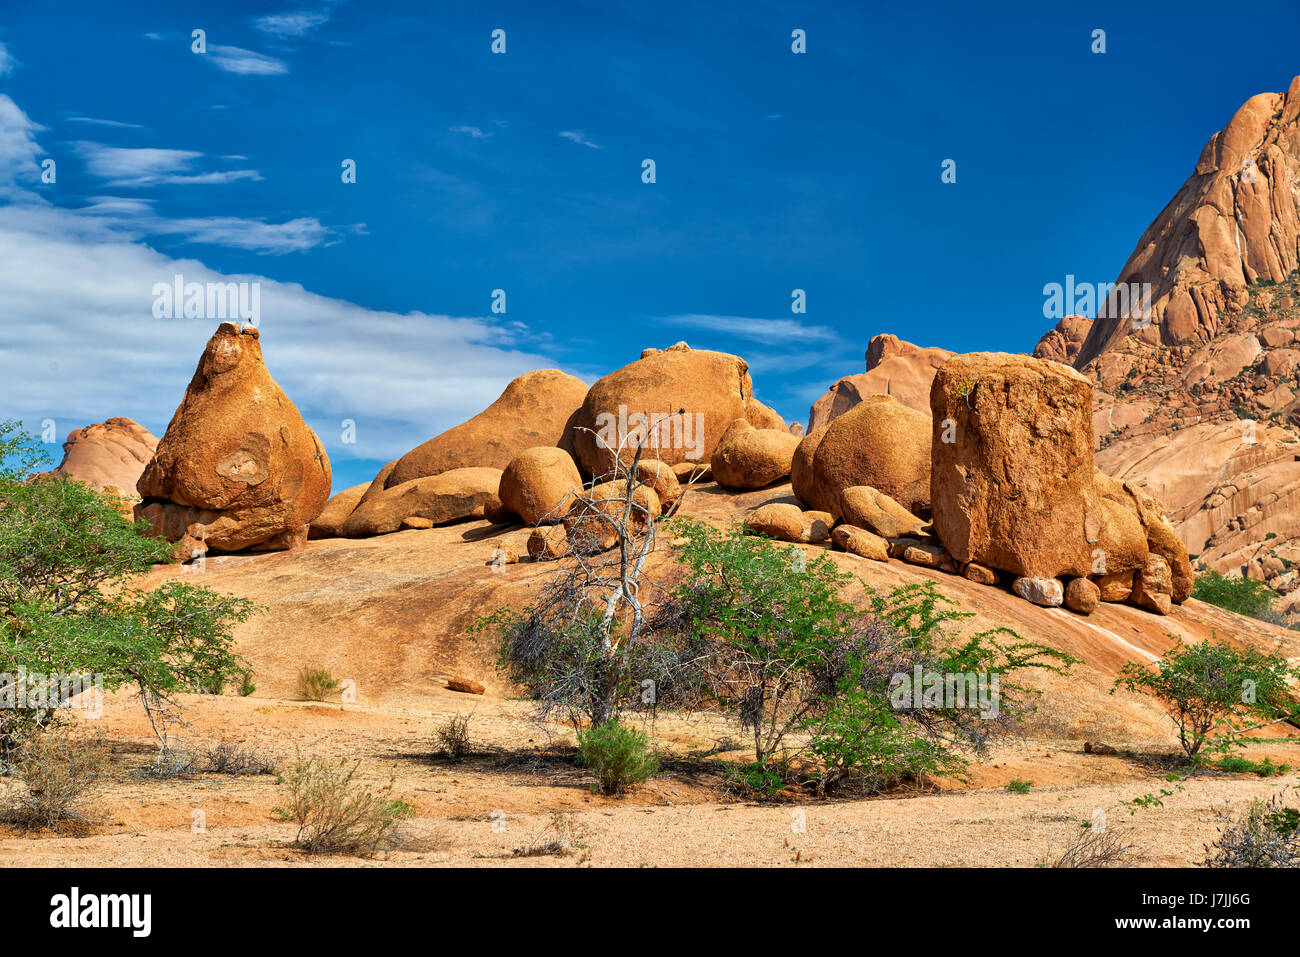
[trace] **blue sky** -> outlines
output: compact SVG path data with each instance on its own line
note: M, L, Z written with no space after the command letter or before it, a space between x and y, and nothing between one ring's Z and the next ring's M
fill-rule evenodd
M1045 329L1043 284L1113 281L1140 235L1190 173L1205 142L1251 94L1283 90L1300 67L1297 4L1093 3L1055 11L1040 3L973 4L727 3L173 3L6 3L0 13L0 347L0 417L55 422L58 435L112 415L129 415L161 435L215 322L153 318L154 281L225 276L263 283L261 325L267 364L328 447L338 489L370 478L381 464L490 403L514 374L556 366L589 380L674 340L738 353L750 361L758 396L791 420L807 420L808 404L840 376L861 371L867 339L879 332L956 350L1029 351ZM791 290L806 290L807 313L791 314ZM506 315L490 312L492 289L506 290ZM40 162L55 159L57 182L40 182ZM356 160L357 183L341 183L340 163ZM806 30L807 54L790 51L794 28ZM1092 30L1106 30L1106 54L1091 53ZM943 160L956 160L957 183L940 182ZM206 30L207 53L191 52L193 29ZM490 52L495 28L506 30L506 54ZM643 159L655 160L657 182L641 182ZM356 443L343 442L342 420L356 422Z

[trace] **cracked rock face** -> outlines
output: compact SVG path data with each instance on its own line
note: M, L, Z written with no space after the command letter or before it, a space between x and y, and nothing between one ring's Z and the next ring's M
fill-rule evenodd
M1176 345L1204 343L1221 334L1226 317L1240 311L1249 296L1246 287L1261 280L1282 281L1300 262L1300 79L1296 77L1285 94L1261 93L1248 100L1225 127L1208 141L1190 178L1142 236L1119 276L1118 283L1151 283L1150 318L1101 314L1090 330L1074 364L1081 370L1131 335L1151 344Z
M319 439L265 368L257 329L224 322L208 343L182 401L136 487L143 500L135 513L149 521L158 535L185 546L179 552L188 559L194 552L287 548L306 540L306 526L318 516L330 494L331 476L329 461Z

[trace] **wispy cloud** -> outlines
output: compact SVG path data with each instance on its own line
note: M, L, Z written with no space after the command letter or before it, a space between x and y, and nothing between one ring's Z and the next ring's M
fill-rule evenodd
M17 62L12 55L7 47L4 43L0 43L0 76L5 76L12 72Z
M599 145L588 138L584 132L579 129L574 131L561 131L558 135L574 143L594 149L603 149L604 147Z
M268 34L284 38L298 38L306 35L329 21L331 13L323 11L303 11L266 15L256 18L251 22L255 29Z
M73 144L84 160L90 173L105 180L112 186L139 187L158 185L219 185L242 180L262 180L260 172L250 169L198 172L193 169L195 161L203 157L202 153L193 151L151 148L131 148L115 147L93 142L80 141Z
M839 340L838 334L828 327L808 324L795 319L771 319L699 314L684 314L660 317L655 317L653 321L666 325L697 328L715 332L723 332L736 337L766 344L811 343L833 343Z
M478 127L469 125L457 125L449 127L449 131L455 133L467 136L477 140L490 138L493 134L485 131Z
M19 418L32 427L49 417L60 433L114 415L130 416L161 436L216 320L156 320L151 313L156 283L171 283L178 273L193 283L247 281L260 284L263 342L268 368L320 437L332 459L393 459L428 437L476 414L499 395L504 382L525 371L557 365L550 357L529 350L527 330L486 319L423 312L397 313L318 295L300 285L254 274L222 274L197 259L171 257L135 237L140 223L159 230L206 229L211 239L236 239L250 228L249 220L166 220L141 199L103 197L89 210L69 210L54 205L37 190L40 128L8 97L0 93L0 195L10 202L0 202L0 289L4 289L6 342L0 353L0 419ZM269 232L309 239L320 229L312 220L262 225ZM356 443L340 439L340 422L356 421ZM123 348L123 328L138 330L130 348Z
M244 75L283 75L289 72L288 65L280 59L254 51L232 46L210 46L205 58L223 71Z
M131 123L112 120L80 116L71 116L67 118L68 122L72 122L111 128L130 129L144 129L145 127L140 124Z

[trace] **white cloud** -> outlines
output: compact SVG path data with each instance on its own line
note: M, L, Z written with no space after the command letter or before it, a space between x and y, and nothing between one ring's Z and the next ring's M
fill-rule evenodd
M232 46L209 46L205 58L224 71L244 75L280 75L289 73L288 65L284 61L268 55Z
M139 187L166 184L222 184L242 180L262 180L261 175L253 169L200 172L193 172L193 164L204 155L196 151L150 148L133 148L113 147L94 142L80 141L73 144L86 163L90 173L107 181L112 186Z
M562 131L557 135L573 142L594 149L603 149L603 147L590 140L582 130L575 131Z
M302 217L283 223L269 223L263 220L243 217L192 217L170 218L157 215L149 201L113 197L96 197L90 205L76 211L81 214L95 217L102 223L118 230L124 237L175 236L188 242L217 245L274 255L305 251L320 246L332 245L339 241L339 234L313 217Z
M217 320L157 319L152 315L153 287L181 273L187 282L259 282L262 344L269 370L323 440L332 458L391 459L489 405L516 374L555 364L521 345L528 335L491 319L455 317L425 312L395 313L318 295L296 285L253 274L223 275L195 259L173 259L136 239L132 223L154 217L153 229L189 229L200 223L215 231L247 229L247 220L164 220L143 199L102 197L85 211L56 208L30 188L39 179L28 172L42 152L34 136L39 128L6 96L0 93L0 198L0 274L5 306L5 340L0 350L0 419L21 418L30 431L39 431L42 419L53 419L60 438L73 428L116 415L130 416L160 436L178 403ZM358 442L344 446L339 439L343 419L355 420ZM276 227L292 234L306 220Z
M71 122L114 128L129 129L144 129L145 127L139 124L116 121L112 120L79 116L71 116L66 119Z
M4 43L0 43L0 76L5 76L11 73L16 65L16 61Z
M811 343L823 343L838 342L839 335L828 327L808 324L795 319L770 319L698 314L685 314L662 317L656 317L654 321L667 325L687 327L725 333L741 338L768 344Z
M298 11L294 12L261 16L252 20L252 25L260 31L282 38L295 38L302 37L329 21L331 15L327 12Z
M478 127L469 125L456 125L448 128L450 132L456 133L468 136L473 139L483 139L490 138L493 134L489 132L485 132Z

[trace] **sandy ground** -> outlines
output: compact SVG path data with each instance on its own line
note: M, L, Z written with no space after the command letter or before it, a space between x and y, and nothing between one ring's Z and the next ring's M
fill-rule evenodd
M271 810L286 794L273 776L237 777L208 774L159 781L142 773L152 760L153 742L137 701L127 693L110 697L103 718L78 724L104 735L114 752L110 773L86 810L91 832L79 836L39 833L0 826L0 866L737 866L1037 866L1054 859L1081 825L1102 810L1108 829L1122 833L1145 854L1140 866L1182 866L1198 863L1219 822L1215 809L1240 808L1298 781L1295 771L1283 777L1213 774L1195 777L1159 807L1131 810L1122 803L1169 786L1159 765L1143 755L1085 755L1079 741L1026 738L1000 748L962 780L946 779L937 790L846 801L803 799L764 804L730 798L715 762L681 762L682 755L729 745L735 729L712 716L662 717L651 730L664 750L665 771L643 788L620 799L593 794L587 772L538 749L573 744L570 732L545 735L529 718L527 702L442 692L349 705L232 696L190 698L189 743L196 748L224 737L291 758L297 753L361 760L360 776L378 789L394 776L394 795L412 802L418 816L402 825L397 846L374 857L309 856L291 846L296 827L273 819ZM471 741L486 753L451 766L432 756L435 730L452 714L471 714ZM556 810L575 834L569 855L517 856L516 849L547 841ZM1248 756L1300 765L1300 739L1269 739L1250 746ZM1034 782L1028 794L1009 793L1004 785L1014 779ZM741 760L745 753L733 749L723 757Z
M972 767L966 780L945 779L936 790L861 800L755 804L728 796L721 761L748 760L742 750L720 751L718 743L741 737L736 727L714 716L661 717L650 731L663 751L664 772L634 794L616 800L591 794L591 779L557 748L574 744L571 730L545 734L494 669L488 643L467 641L465 628L487 610L528 603L556 569L551 563L488 564L501 543L523 550L528 529L475 522L356 540L313 540L304 551L214 557L201 568L158 567L145 584L178 577L254 600L264 610L237 631L237 648L257 673L254 696L188 697L189 741L196 749L224 737L292 759L296 753L361 760L361 777L381 787L392 774L395 794L416 806L397 847L377 858L311 858L291 847L296 828L271 816L287 791L271 776L243 778L206 774L164 781L144 775L156 748L138 701L126 693L110 698L103 717L83 727L103 733L114 754L110 772L93 800L92 827L83 836L35 834L0 825L0 865L471 865L504 866L835 865L1036 865L1058 852L1096 812L1146 850L1148 866L1198 863L1218 824L1214 808L1240 808L1298 779L1216 775L1198 777L1159 806L1131 813L1124 803L1167 786L1160 763L1140 756L1177 751L1169 718L1151 697L1112 690L1125 662L1154 660L1178 638L1246 643L1300 662L1300 635L1191 600L1165 618L1125 605L1103 605L1089 618L1033 605L1003 590L897 561L882 563L831 552L834 561L861 579L852 594L928 580L975 617L971 628L1007 627L1079 659L1069 675L1026 675L1042 695L1020 738ZM791 501L788 483L751 493L727 493L710 484L688 495L686 513L722 526L767 501ZM355 688L355 703L310 704L294 700L295 674L306 664L320 664ZM484 753L453 767L432 758L436 729L455 713L471 713L471 739ZM580 834L574 854L518 858L514 850L543 841L555 810ZM1300 767L1300 737L1253 744L1247 754ZM452 674L485 683L486 696L456 694L444 686ZM1084 741L1099 741L1136 756L1084 754ZM1004 785L1016 779L1034 783L1028 794L1008 793ZM652 574L666 567L667 556L655 556ZM0 778L1 801L15 782Z

